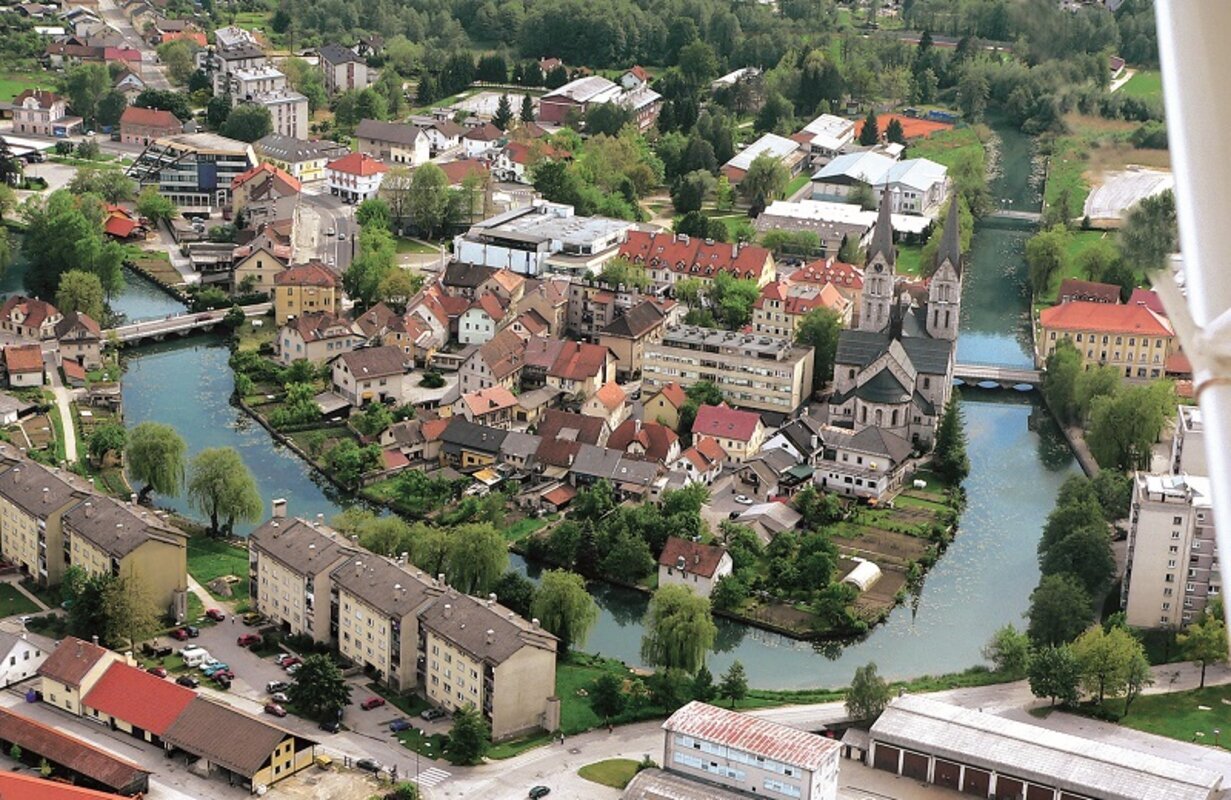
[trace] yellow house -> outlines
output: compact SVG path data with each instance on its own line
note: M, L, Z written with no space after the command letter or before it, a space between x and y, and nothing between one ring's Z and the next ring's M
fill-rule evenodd
M469 705L479 710L488 722L495 742L538 729L553 730L559 726L559 702L555 695L556 638L534 622L528 621L496 603L494 594L484 601L451 590L437 599L419 618L424 648L420 654L425 666L423 693L435 704L452 711Z
M17 458L10 447L0 450L0 523L0 553L41 586L54 586L60 582L64 569L62 519L64 513L86 497L86 492L73 486L68 479L35 462Z
M679 411L689 400L684 389L678 383L672 382L664 385L654 394L647 399L644 404L644 420L649 421L655 421L673 430L678 430L679 422Z
M43 701L76 715L82 714L81 699L90 691L112 664L126 661L121 655L98 645L96 641L92 643L71 636L64 639L48 657L38 671Z
M241 255L233 270L233 284L237 289L241 287L253 292L271 293L275 287L275 277L287 268L289 253L282 255L274 245L262 244L251 248L251 252Z
M1042 310L1039 321L1042 337L1039 352L1044 359L1052 354L1059 342L1068 341L1079 351L1084 368L1102 365L1111 365L1126 378L1155 379L1164 376L1168 358L1175 348L1175 332L1169 320L1143 304L1112 304L1083 301L1073 301Z
M113 575L134 581L160 612L168 612L181 621L187 614L187 574L186 565L187 535L165 524L153 512L136 510L104 496L93 496L74 507L64 515L63 528L70 564L82 568L89 574Z
M289 317L318 312L339 313L341 297L338 276L318 260L303 264L297 264L275 274L273 297L276 324L283 325Z

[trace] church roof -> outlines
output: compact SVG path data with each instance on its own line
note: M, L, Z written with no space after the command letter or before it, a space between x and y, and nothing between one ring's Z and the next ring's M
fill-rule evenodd
M949 207L945 223L941 242L936 254L936 263L938 267L948 259L959 276L961 275L960 220L958 204L958 194L954 192Z
M871 243L868 252L867 262L870 263L874 255L881 253L889 266L893 266L895 261L895 253L893 243L893 231L891 217L891 193L887 185L882 191L881 201L877 220Z
M834 364L864 368L873 363L890 347L893 341L887 333L855 330L843 330L840 334ZM907 336L900 339L900 346L915 369L920 373L942 375L947 374L953 343L947 340L913 336Z
M856 388L855 393L860 399L870 403L891 404L904 403L911 399L911 394L889 368L883 368L872 378Z

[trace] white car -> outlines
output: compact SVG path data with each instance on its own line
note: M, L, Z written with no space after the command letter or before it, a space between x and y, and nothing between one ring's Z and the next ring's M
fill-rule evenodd
M753 503L752 499L747 496L743 494L739 494L734 497L734 502L741 505L752 505Z
M331 227L331 228L327 229L326 231L326 235L331 237L336 235L336 233L335 229Z
M347 234L344 232L338 232L337 235L337 239L343 241L347 240Z

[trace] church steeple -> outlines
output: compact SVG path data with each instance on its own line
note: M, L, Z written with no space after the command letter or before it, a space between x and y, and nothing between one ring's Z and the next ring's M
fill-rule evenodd
M950 203L941 242L936 255L936 268L929 282L928 303L926 311L926 327L928 335L934 338L956 341L958 333L961 299L961 278L960 217L956 193Z
M948 210L941 242L936 255L936 266L938 270L947 260L960 276L961 272L960 222L958 198L955 192L951 200Z
M895 254L891 216L892 198L887 184L882 191L881 202L876 225L866 258L860 310L859 329L864 331L881 332L889 328L891 311L895 298Z

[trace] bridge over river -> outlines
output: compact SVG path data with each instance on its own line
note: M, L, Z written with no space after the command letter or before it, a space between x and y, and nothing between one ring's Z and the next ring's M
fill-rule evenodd
M1023 367L984 363L959 363L955 365L954 379L962 383L978 385L982 388L1016 388L1020 386L1038 387L1042 380L1042 371Z
M147 341L160 341L171 335L186 336L195 332L208 332L222 324L230 309L226 308L210 311L171 315L161 319L149 320L131 323L103 331L104 341L109 341L113 333L121 344L136 344ZM248 318L263 316L271 310L272 304L269 302L241 307Z

